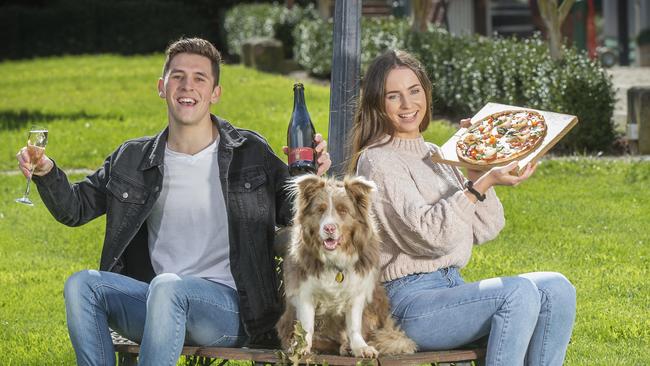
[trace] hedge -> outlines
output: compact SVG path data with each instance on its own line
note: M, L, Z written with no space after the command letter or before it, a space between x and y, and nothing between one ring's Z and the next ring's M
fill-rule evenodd
M315 75L324 76L329 75L331 69L333 23L331 19L326 21L319 18L314 20L300 22L295 28L294 33L295 44L294 49L294 59L303 67ZM364 70L373 58L388 49L402 49L405 45L403 35L407 33L409 26L407 19L387 18L362 18L361 31L361 66Z
M642 30L637 37L637 44L640 45L645 45L650 44L650 28L646 28Z

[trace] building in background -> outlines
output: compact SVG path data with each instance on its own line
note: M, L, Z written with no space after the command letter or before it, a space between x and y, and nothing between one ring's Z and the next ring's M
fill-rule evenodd
M570 43L581 49L588 51L591 57L600 56L604 64L640 65L636 39L642 31L650 28L650 0L576 0L571 13L562 25L562 33ZM537 0L430 0L435 6L444 8L444 15L431 21L446 28L453 34L461 35L474 33L489 36L497 35L506 37L513 36L525 38L531 36L536 32L544 33L544 26L538 10ZM409 16L411 0L364 1L364 14L371 15L378 4L384 4L383 15L388 7L393 7L392 16Z

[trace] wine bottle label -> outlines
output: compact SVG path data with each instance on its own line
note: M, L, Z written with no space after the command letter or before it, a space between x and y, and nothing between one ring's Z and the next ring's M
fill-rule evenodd
M289 164L299 161L314 161L314 150L309 147L302 147L300 148L290 149L288 156L288 160Z

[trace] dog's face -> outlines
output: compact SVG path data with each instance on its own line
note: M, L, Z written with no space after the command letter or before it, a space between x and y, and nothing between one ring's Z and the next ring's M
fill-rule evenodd
M368 231L374 229L370 214L371 194L375 189L375 184L360 177L346 178L342 181L318 177L314 175L303 175L294 180L296 195L296 210L295 224L301 225L303 232L303 244L311 246L311 250L323 253L339 251L350 254L356 251L355 245L360 245L359 240L355 240L355 235L368 235Z

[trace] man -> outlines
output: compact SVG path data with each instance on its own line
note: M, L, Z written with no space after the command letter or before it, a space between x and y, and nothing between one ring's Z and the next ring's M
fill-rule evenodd
M106 213L106 232L99 270L87 270L73 274L66 282L64 291L68 328L79 365L114 365L116 360L108 327L141 344L139 365L175 365L184 344L211 346L275 346L274 324L283 310L272 247L276 225L287 225L291 218L291 204L285 187L289 170L260 136L251 131L236 128L226 121L210 114L210 106L218 102L221 94L219 83L220 54L208 41L192 38L179 40L168 47L162 76L158 83L159 96L167 101L168 127L155 137L145 137L127 141L107 158L101 168L78 183L70 184L64 172L46 155L35 164L34 181L45 204L56 219L69 226L81 225ZM321 136L316 136L320 175L332 165ZM17 155L23 174L29 175L29 157L24 148Z

